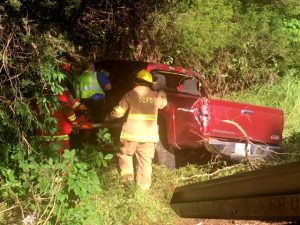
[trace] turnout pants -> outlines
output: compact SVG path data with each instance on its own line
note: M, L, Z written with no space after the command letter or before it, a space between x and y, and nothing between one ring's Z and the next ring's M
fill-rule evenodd
M121 182L133 181L134 177L138 186L145 190L149 189L151 185L152 167L152 161L154 157L155 151L155 143L147 143L137 142L125 141L121 141L121 145L118 155L117 153L118 159L119 167L121 171ZM135 161L135 166L134 164Z

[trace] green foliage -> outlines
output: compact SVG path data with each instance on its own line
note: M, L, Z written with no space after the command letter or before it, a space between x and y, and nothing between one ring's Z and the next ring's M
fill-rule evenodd
M299 16L300 12L300 2L297 0L288 0L284 2L284 11L286 15L291 17L295 17Z
M21 6L21 2L18 0L10 0L8 1L11 7L17 11L19 11Z
M170 201L175 188L175 187L183 185L211 179L227 175L231 175L237 173L250 170L246 165L240 164L230 167L223 163L212 163L202 166L190 165L174 170L169 170L166 168L161 166L153 165L152 186L149 192L142 192L133 185L131 185L124 187L119 184L119 173L116 167L101 170L101 174L102 191L98 198L102 199L98 201L99 211L98 211L102 216L104 224L172 224L176 224L178 217L169 206Z
M228 1L205 1L195 1L192 7L185 3L182 4L177 7L178 11L176 11L176 20L174 20L174 27L178 32L175 41L178 50L184 54L194 54L198 52L198 57L206 62L210 61L214 51L225 46L232 37L232 33L234 29L235 24L231 22L234 12L231 5L225 3Z
M154 22L150 33L154 38L159 40L162 54L175 56L176 63L202 72L208 79L209 85L214 93L226 93L230 90L242 90L256 84L267 83L272 83L280 76L284 75L285 68L292 68L299 69L299 51L296 50L299 48L299 38L298 19L291 12L294 2L292 1L287 1L283 4L276 0L274 4L264 3L260 3L256 1L216 1L196 0L194 1L175 1L170 7L168 12L158 14Z
M4 49L1 53L4 58L8 58L11 60L2 61L0 85L1 90L0 99L0 113L3 120L0 121L0 145L13 144L17 144L20 142L27 146L37 127L41 127L40 121L37 119L36 110L33 109L33 102L37 103L40 113L45 114L45 128L52 129L55 121L51 120L49 107L50 105L52 110L57 109L58 105L55 95L62 92L62 82L65 77L62 73L58 72L57 64L59 63L58 56L62 50L68 46L68 43L64 40L63 36L59 35L57 37L51 36L50 32L44 33L39 31L33 21L29 21L27 17L17 20L9 17L5 14L1 21L1 25L6 31L3 35L1 44L1 48Z
M17 170L8 169L2 166L0 167L1 177L1 194L0 199L17 204L22 216L34 215L36 224L41 224L48 221L48 224L55 224L55 221L59 221L64 224L76 224L80 225L86 223L94 218L93 224L98 224L101 219L95 212L96 204L93 197L101 192L99 180L95 168L83 162L80 162L76 156L74 150L71 151L65 151L61 161L57 160L41 158L36 158L34 154L26 155L21 151L11 156L17 164Z
M111 154L116 150L116 146L114 145L112 137L107 128L103 128L105 129L99 129L98 133L97 134L97 144L84 144L84 148L80 151L81 160L86 161L84 162L89 162L90 166L97 168L102 167L107 167L109 162L113 159L113 154Z
M2 148L4 153L7 152L5 161L0 161L0 202L4 201L11 205L15 205L14 211L8 213L15 214L13 218L34 218L35 224L55 224L58 222L64 224L76 225L87 224L103 224L101 214L97 212L99 196L102 193L101 188L102 185L98 177L97 170L102 167L107 167L113 156L112 154L105 154L99 151L109 148L114 148L111 137L107 129L99 130L98 137L98 142L99 150L93 146L89 146L85 149L76 153L75 150L69 151L65 151L63 155L59 157L56 153L54 158L45 157L51 151L57 152L57 148L51 150L50 148L44 149L40 147L36 143L32 143L33 148L26 152L22 145L6 145ZM12 221L8 214L5 218L6 222ZM34 152L34 149L39 149L39 153Z
M99 207L98 213L102 215L103 220L103 224L138 224L174 224L174 214L169 207L166 199L161 199L156 195L162 191L157 192L157 189L153 189L153 192L143 192L134 186L133 184L126 187L120 186L119 173L116 167L111 167L101 172L101 182L103 185L101 195L99 195L98 207Z
M97 142L98 142L100 146L102 151L106 148L110 148L114 147L114 143L112 137L107 128L102 128L104 129L99 129L98 133L97 134Z

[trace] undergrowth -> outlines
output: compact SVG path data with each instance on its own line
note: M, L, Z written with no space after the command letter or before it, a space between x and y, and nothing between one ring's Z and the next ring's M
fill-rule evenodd
M28 157L23 155L15 156L15 161L21 163L17 165L18 171L1 168L1 179L0 224L63 224L77 225L88 224L93 225L108 224L174 224L179 218L169 205L174 189L178 186L234 174L244 171L248 171L250 167L244 164L238 164L228 167L224 162L210 163L203 165L188 165L175 170L170 170L161 166L153 165L153 182L151 190L144 192L134 185L124 186L120 185L120 179L116 161L111 154L99 154L99 151L88 144L82 151L76 150L68 151L63 155L64 161L57 161L52 159ZM98 134L98 141L107 146L111 140L107 132L102 130ZM83 153L84 150L92 154L92 158Z
M200 181L204 181L210 179L230 175L244 171L248 171L250 168L243 164L237 164L231 167L227 167L227 165L222 163L209 163L206 165L188 165L174 170L170 170L162 166L157 165L153 165L152 186L149 192L144 192L132 185L124 187L120 185L119 179L119 175L117 167L112 167L105 169L101 169L101 175L102 193L98 196L97 209L103 220L103 224L133 224L137 225L152 224L175 224L179 217L175 213L171 208L169 204L173 194L175 187Z
M103 167L107 167L113 156L111 153L105 154L94 147L88 146L81 150L75 150L65 151L62 157L55 158L47 157L46 153L50 150L39 147L38 142L30 143L35 147L25 152L21 145L15 151L9 158L9 167L0 163L0 224L68 224L73 225L92 224L96 225L103 224L101 214L96 213L95 209L97 204L96 198L101 192L101 183L97 173L97 169ZM110 147L112 144L110 134L104 129L98 133L98 143L100 147L103 146ZM86 157L85 151L89 151L93 158ZM39 152L35 152L34 149L39 149Z

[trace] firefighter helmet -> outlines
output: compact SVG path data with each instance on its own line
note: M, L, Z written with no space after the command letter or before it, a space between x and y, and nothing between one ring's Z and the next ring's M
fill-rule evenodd
M151 73L146 70L143 70L139 71L136 75L137 79L143 80L150 83L153 83L153 79Z

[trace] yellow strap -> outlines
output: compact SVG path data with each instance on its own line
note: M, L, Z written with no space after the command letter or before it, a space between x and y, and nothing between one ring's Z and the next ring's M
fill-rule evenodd
M128 119L135 120L157 120L157 115L155 114L128 114Z
M74 103L72 107L74 109L75 109L80 105L80 101L79 103L78 101Z
M76 115L74 114L72 114L72 115L68 117L69 122L70 121L74 121L76 119Z

